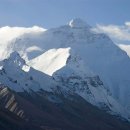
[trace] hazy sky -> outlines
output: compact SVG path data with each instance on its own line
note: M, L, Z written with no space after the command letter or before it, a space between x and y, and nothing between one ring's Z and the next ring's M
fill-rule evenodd
M7 26L5 25L14 26L24 26L29 27L27 26L37 25L42 26L46 28L55 27L66 23L72 19L73 18L79 17L83 19L89 23L90 25L101 24L114 24L121 25L125 22L130 20L130 0L0 0L0 26Z

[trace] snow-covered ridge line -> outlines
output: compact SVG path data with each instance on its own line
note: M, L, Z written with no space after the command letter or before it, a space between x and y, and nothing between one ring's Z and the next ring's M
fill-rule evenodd
M52 49L49 50L44 53L43 54L28 62L28 66L29 65L33 67L37 70L39 70L47 74L51 75L56 71L60 69L66 65L66 62L68 58L70 55L70 49L68 46L68 48ZM43 61L43 59L46 63L44 65Z

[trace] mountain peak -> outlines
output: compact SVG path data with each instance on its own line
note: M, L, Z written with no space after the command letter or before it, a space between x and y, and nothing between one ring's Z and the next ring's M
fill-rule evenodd
M90 27L86 22L79 18L74 18L76 19L72 19L69 23L69 26L73 28L85 28L83 27L87 28L85 27L90 28Z
M8 59L4 60L4 65L6 65L13 66L11 65L15 66L13 65L18 66L21 68L26 64L24 59L22 59L18 52L15 51L11 53Z
M15 51L11 53L9 57L11 59L17 59L15 58L20 59L21 58L18 52L16 51Z

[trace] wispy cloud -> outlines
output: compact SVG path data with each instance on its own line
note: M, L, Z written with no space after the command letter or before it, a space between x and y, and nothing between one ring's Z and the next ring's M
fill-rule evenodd
M100 33L106 33L122 50L126 51L129 56L130 56L130 22L128 21L123 24L125 25L119 25L121 26L117 25L103 25L97 24L95 28L91 29L94 31Z
M130 22L125 22L125 25L129 27L130 27Z
M97 24L95 28L93 28L93 30L100 33L104 33L108 34L111 38L117 41L123 42L124 41L130 41L130 22L125 22L124 25L121 26L117 25L101 25Z

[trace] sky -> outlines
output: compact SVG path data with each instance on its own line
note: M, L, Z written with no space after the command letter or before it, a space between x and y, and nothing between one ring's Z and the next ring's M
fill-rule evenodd
M29 27L35 25L41 26L45 28L49 28L54 27L65 24L74 18L81 18L88 22L90 25L103 24L114 24L121 25L125 23L123 22L130 21L130 14L129 16L130 8L130 0L0 0L0 27L8 25L9 26L20 26Z

